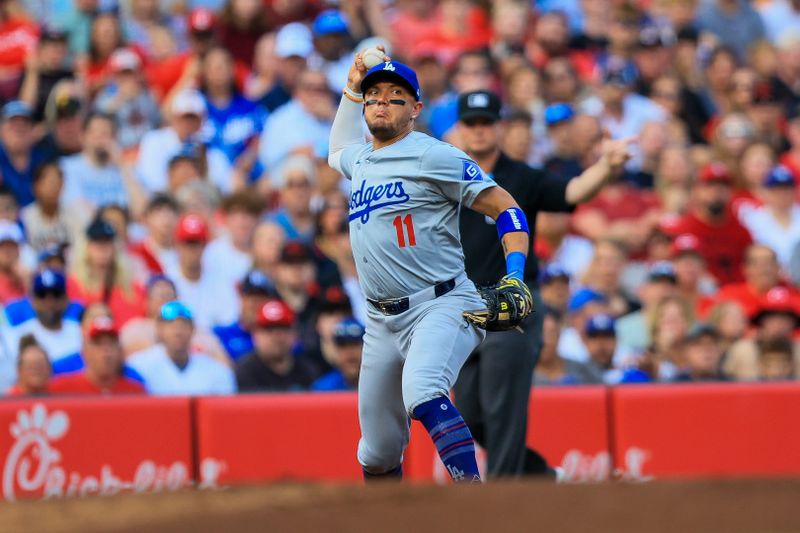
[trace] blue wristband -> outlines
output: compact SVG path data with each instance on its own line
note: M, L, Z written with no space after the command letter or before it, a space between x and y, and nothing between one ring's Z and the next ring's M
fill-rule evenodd
M520 208L512 207L502 212L496 219L496 225L499 237L502 238L506 233L513 232L524 232L529 233L528 223L524 213Z
M516 252L510 252L506 257L506 267L507 275L514 277L522 281L523 279L526 257L522 252L514 251Z

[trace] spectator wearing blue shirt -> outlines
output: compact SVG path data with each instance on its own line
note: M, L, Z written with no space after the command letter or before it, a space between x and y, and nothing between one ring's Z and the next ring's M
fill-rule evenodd
M82 153L61 159L61 167L64 178L64 188L60 197L66 207L79 208L84 207L92 211L98 207L111 204L125 206L132 204L134 199L140 204L143 198L137 182L132 178L126 180L122 169L119 164L119 148L116 142L116 125L114 116L100 113L92 113L85 121L83 131L84 145Z
M2 333L3 347L7 354L12 354L11 360L16 360L20 338L27 334L33 334L49 356L55 374L77 370L79 367L82 338L80 323L82 312L82 306L76 302L70 302L66 290L66 278L62 272L54 270L42 270L33 277L31 294L27 297L9 303L4 310L4 325ZM0 372L0 391L14 383L16 371Z
M234 75L234 64L231 54L223 47L213 47L204 57L201 68L201 92L205 99L207 110L207 117L202 134L209 144L224 153L236 172L238 178L244 180L240 185L244 185L260 176L264 169L258 162L258 140L267 117L267 111L257 103L249 100L240 94L236 87Z
M239 317L237 321L226 326L217 326L212 329L214 333L223 345L231 359L236 360L252 351L254 347L251 332L259 311L270 297L275 298L275 290L273 285L266 275L257 270L250 270L242 281L239 287L240 307Z
M470 51L461 55L457 61L451 83L453 90L445 94L437 101L431 103L431 110L429 116L429 129L434 137L447 140L446 137L458 120L458 95L463 93L481 90L490 90L492 85L492 77L491 62L489 58L484 52L476 51Z
M282 27L275 36L274 49L274 55L277 60L273 79L271 69L261 68L262 58L272 59L272 50L263 38L257 46L254 70L260 71L254 73L248 81L246 92L252 98L257 99L270 113L291 101L292 93L302 72L306 70L308 57L314 49L311 30L304 24L297 22L292 22ZM270 65L272 61L262 61Z
M316 391L338 391L357 390L363 345L364 328L354 317L347 317L336 326L333 337L335 348L334 356L335 360L333 361L335 368L312 383L311 390Z
M45 160L42 152L34 148L33 112L29 105L19 99L6 103L0 112L0 176L2 176L2 183L12 191L20 207L26 206L34 201L32 186L34 169Z
M273 180L279 193L281 207L272 214L270 218L281 226L288 240L299 240L309 244L313 240L315 228L315 217L311 207L312 192L316 179L316 171L312 160L308 156L298 154L288 158L273 174Z

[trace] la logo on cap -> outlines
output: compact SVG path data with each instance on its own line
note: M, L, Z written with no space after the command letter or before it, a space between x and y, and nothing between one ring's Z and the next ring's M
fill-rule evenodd
M56 279L54 274L50 270L46 270L41 273L41 278L43 285L48 286L52 286L56 284Z
M467 104L471 108L487 108L489 105L489 100L488 95L481 93L478 93L469 95Z
M387 71L395 71L396 69L392 63L390 62L386 62L382 70Z

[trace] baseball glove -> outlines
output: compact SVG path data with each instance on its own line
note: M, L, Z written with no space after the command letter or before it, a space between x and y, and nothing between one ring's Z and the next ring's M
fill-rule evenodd
M525 283L514 277L504 276L496 284L479 288L478 292L487 305L487 309L483 310L466 311L462 314L468 322L477 327L489 331L503 331L518 328L519 324L533 311L533 299L530 291Z

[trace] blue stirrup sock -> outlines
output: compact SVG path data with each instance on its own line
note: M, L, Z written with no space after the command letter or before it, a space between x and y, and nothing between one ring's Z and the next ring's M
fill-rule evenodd
M441 396L418 405L412 413L425 427L437 449L438 453L454 482L467 482L480 481L480 476L476 460L474 440L468 427L459 412L447 397Z

